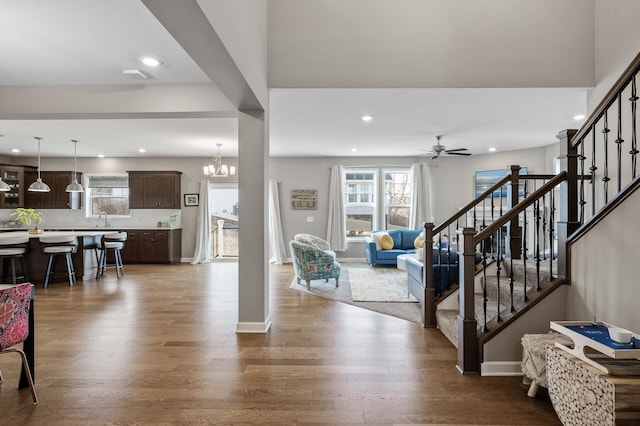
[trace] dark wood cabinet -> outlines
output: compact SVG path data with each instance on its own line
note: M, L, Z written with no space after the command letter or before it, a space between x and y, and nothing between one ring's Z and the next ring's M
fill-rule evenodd
M0 175L5 183L11 188L10 191L0 193L0 208L12 208L24 207L25 203L24 194L25 189L24 188L24 167L16 166L0 166Z
M181 172L175 171L129 171L129 205L131 209L176 209L181 207Z
M53 171L41 172L42 181L50 187L51 192L31 192L27 190L28 186L37 179L37 172L34 170L24 171L25 191L25 205L27 208L44 209L77 209L81 208L82 193L72 193L66 192L66 186L72 182L73 174L71 171ZM77 173L78 181L81 181L81 174Z
M121 252L123 263L135 263L139 261L139 231L135 230L125 230L127 233L127 239L124 247Z
M172 229L126 230L122 230L127 232L127 240L124 248L122 252L124 263L179 263L181 255L181 229Z

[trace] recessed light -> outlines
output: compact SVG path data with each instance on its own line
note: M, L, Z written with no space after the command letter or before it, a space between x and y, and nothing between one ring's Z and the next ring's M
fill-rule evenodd
M20 149L14 148L13 149L12 147L11 152L15 153L19 153L20 151Z
M104 158L104 154L98 154L98 158Z
M138 149L138 152L143 153L147 152L146 151L146 149L142 148Z
M363 117L362 115L362 120L366 122L368 122L372 120L374 118L370 115L364 115Z
M359 150L356 148L351 148L351 152L356 152Z
M490 152L495 152L496 150L496 148L495 147L491 147L487 150Z
M162 62L156 58L148 56L145 56L140 59L143 64L150 67L156 67L162 64Z
M577 121L583 120L586 116L583 114L579 114L574 116L573 115L573 119Z

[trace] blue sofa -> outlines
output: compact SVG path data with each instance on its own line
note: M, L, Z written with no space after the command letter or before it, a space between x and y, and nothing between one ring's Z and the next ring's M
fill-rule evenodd
M403 230L398 229L386 231L373 231L372 234L379 232L386 232L393 240L393 248L386 250L382 249L378 251L375 241L371 236L365 237L364 241L365 247L365 255L368 264L375 265L397 265L397 256L404 254L415 253L414 241L422 232L422 230Z
M436 296L439 296L443 290L447 289L451 284L459 281L458 253L452 251L449 253L445 250L439 250L434 247L433 252L434 265L433 266L433 277ZM409 257L406 262L408 290L419 302L423 302L424 289L423 278L423 270L424 266L423 261L413 257Z

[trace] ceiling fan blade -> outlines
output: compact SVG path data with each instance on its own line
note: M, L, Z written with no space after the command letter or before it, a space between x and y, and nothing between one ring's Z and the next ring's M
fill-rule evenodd
M462 151L466 151L469 149L463 148L460 148L456 149L452 149L446 150L444 151L448 153Z
M448 155L453 155L468 156L472 155L471 153L463 152L447 152Z

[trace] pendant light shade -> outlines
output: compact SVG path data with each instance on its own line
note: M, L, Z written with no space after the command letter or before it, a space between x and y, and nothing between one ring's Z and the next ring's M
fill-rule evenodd
M71 140L74 144L74 165L73 180L71 184L66 187L66 192L84 192L83 186L78 182L77 177L77 146L78 140Z
M28 187L28 191L35 192L50 192L50 188L47 184L43 182L41 178L40 163L40 146L42 137L34 137L38 142L38 163L37 176L37 180Z

